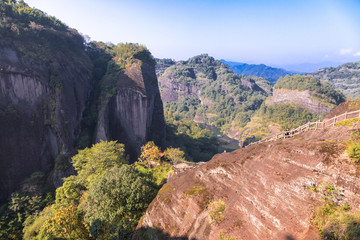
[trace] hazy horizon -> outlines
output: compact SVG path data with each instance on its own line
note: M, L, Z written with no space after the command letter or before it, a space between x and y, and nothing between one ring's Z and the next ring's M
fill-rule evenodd
M266 64L272 66L281 66L306 63L318 63L327 62L340 63L360 61L360 2L356 0L317 0L291 1L277 0L271 1L259 0L255 1L215 0L152 1L138 0L129 1L119 0L89 1L81 0L74 1L64 0L25 0L28 4L56 17L71 27L88 36L93 40L113 43L128 42L134 42L146 45L156 58L169 58L177 60L186 60L193 56L206 53L218 59L255 64Z

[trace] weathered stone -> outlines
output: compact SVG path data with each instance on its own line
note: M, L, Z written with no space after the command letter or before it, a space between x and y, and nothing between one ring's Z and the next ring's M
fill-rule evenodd
M308 110L309 112L314 113L319 115L323 113L329 113L331 109L326 105L321 103L317 100L311 97L311 92L309 91L288 90L282 89L275 89L273 92L273 96L266 101L267 106L268 105L277 104L289 104L294 103Z
M356 164L343 154L343 141L349 138L351 129L343 127L339 128L334 127L316 132L312 131L299 135L294 138L269 143L254 145L229 153L218 154L209 162L203 164L196 169L190 170L175 176L164 185L148 208L144 218L139 222L138 229L155 228L159 230L159 240L162 234L172 237L184 237L188 239L211 240L219 239L220 232L232 238L251 240L256 239L320 239L320 235L316 230L311 221L315 207L322 204L320 192L311 191L309 187L332 183L343 193L340 200L340 204L347 203L355 210L360 210L360 186L359 175ZM218 223L209 223L208 203L222 199L226 205L223 220ZM323 141L327 139L332 141Z
M125 143L126 149L133 161L139 155L141 146L147 141L153 140L157 145L162 145L165 135L165 126L162 103L157 83L157 79L155 73L155 69L147 63L142 63L140 68L139 62L135 61L132 65L128 66L124 73L121 73L118 78L116 95L112 97L107 105L102 106L96 132L96 142L103 140L117 140L122 143Z
M21 56L16 50L9 48L1 48L0 67L0 108L1 112L0 125L1 132L0 139L0 187L1 195L0 200L4 200L25 178L35 171L48 171L50 167L54 165L54 160L58 154L74 154L74 143L80 131L80 124L87 99L91 86L91 64L85 53L80 66L75 70L70 66L63 64L48 65L38 59L31 59ZM63 86L55 90L50 84L50 73L57 74L58 80ZM53 59L54 63L59 59Z

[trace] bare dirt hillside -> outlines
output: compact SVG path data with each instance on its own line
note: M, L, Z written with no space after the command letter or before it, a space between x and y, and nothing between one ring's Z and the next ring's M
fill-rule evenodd
M324 130L312 131L301 134L296 137L262 144L253 145L232 152L216 155L210 162L176 176L164 185L149 207L138 227L140 235L145 239L146 235L151 235L153 239L229 239L298 239L321 239L312 221L314 209L321 204L321 193L310 190L311 186L317 186L331 183L335 185L341 193L338 204L349 203L353 210L360 210L360 173L357 165L351 161L345 153L344 141L349 140L350 133L355 128L341 127L332 127ZM209 218L214 212L209 206L214 206L214 201L225 208L223 215L220 208L217 212L220 218Z

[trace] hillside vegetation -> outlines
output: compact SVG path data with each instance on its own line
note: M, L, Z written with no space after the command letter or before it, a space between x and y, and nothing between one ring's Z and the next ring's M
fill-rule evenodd
M282 78L279 78L274 87L274 89L285 89L292 90L307 91L305 90L311 91L313 97L317 98L317 99L328 104L337 105L345 101L345 97L343 93L339 91L334 89L329 82L322 82L317 78L311 76L297 75L292 76L286 76Z
M141 217L159 189L173 172L171 164L186 162L183 152L175 148L168 148L164 152L151 141L142 147L141 155L135 164L129 165L126 159L124 145L111 140L111 142L101 142L79 151L77 155L72 157L72 165L78 174L64 178L64 184L56 190L55 196L50 193L43 195L44 187L44 174L37 172L25 181L23 188L12 195L8 204L2 206L0 210L0 239L7 239L100 239L127 239L132 233Z
M324 117L326 112L319 114L313 113L312 105L302 104L307 102L312 101L318 104L326 106L331 109L335 108L336 106L345 101L345 96L340 91L336 90L327 82L322 82L318 79L310 76L299 75L280 77L274 87L274 91L281 90L295 90L299 92L310 91L309 98L299 99L295 100L294 93L289 92L286 99L280 99L285 103L278 103L270 104L277 95L268 98L267 102L263 104L255 114L250 123L247 124L242 135L242 139L245 144L262 138L263 136L290 129L295 128L306 123L320 120Z
M264 79L257 77L248 77L235 74L228 66L213 58L207 55L199 55L184 61L175 62L171 60L157 60L157 71L162 98L164 102L164 111L166 117L178 121L185 119L195 120L198 122L214 126L220 129L225 133L231 128L239 128L244 127L254 113L261 105L271 91L271 86L269 82Z
M84 59L88 59L84 55L84 39L77 31L68 27L63 23L57 19L48 15L41 11L30 7L23 1L7 0L9 1L2 0L0 3L0 46L10 46L18 51L29 59L40 59L46 62L56 68L56 63L53 59L65 61L69 63L74 62L79 62L85 65Z
M200 55L185 61L176 62L169 59L157 60L157 71L162 97L165 102L164 107L165 116L171 121L180 121L185 118L218 127L222 132L240 140L246 145L250 142L261 138L265 135L299 126L310 121L317 121L323 117L326 109L332 109L345 100L345 96L339 91L335 90L328 82L323 82L312 76L298 75L280 77L273 88L268 80L263 78L252 76L237 75L224 64L206 55ZM303 99L292 100L291 92L283 104L265 104L265 99L271 101L273 90L295 90L299 92L309 91L309 100ZM319 110L312 109L314 104L321 106ZM308 106L297 102L304 103L309 101L314 102Z
M347 63L337 67L323 68L317 71L312 74L313 76L323 80L328 81L338 90L342 91L347 97L354 99L360 97L360 62L355 62L353 63Z

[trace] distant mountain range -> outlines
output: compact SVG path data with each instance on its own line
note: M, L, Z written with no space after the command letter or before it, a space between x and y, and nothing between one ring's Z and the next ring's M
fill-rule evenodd
M294 72L288 71L284 69L271 67L264 64L250 64L235 62L227 61L223 59L219 60L229 66L235 73L239 74L243 74L247 76L253 75L265 78L271 82L273 82L273 83L277 81L279 77L283 77L287 75L293 75L297 72Z
M328 62L312 63L307 63L295 64L279 65L275 65L274 67L286 69L286 70L291 72L306 73L311 73L316 71L319 69L329 67L336 67L344 63L342 62L332 62L326 61Z

